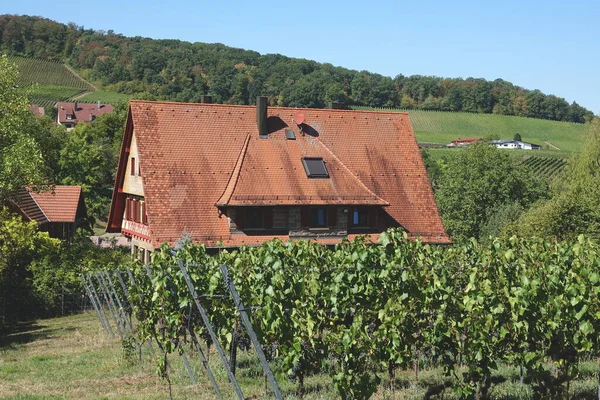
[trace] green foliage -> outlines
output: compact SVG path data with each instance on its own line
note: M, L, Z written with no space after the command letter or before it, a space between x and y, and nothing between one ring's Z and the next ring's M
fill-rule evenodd
M79 124L70 132L60 153L59 168L59 176L61 184L70 185L80 185L84 194L89 215L102 220L107 218L118 160L126 114L125 106L116 107L113 113L102 115L91 124Z
M59 308L61 296L65 296L68 299L77 299L82 294L80 273L97 270L101 266L112 268L128 265L130 261L130 254L122 249L100 248L91 243L84 233L79 231L72 242L60 242L61 245L44 252L37 251L36 256L27 267L29 274L28 280L32 295L37 301L39 306L46 311L51 312Z
M544 188L541 182L537 180L519 164L505 153L487 144L478 143L460 152L458 156L450 160L439 182L435 195L446 230L454 240L463 240L470 237L478 238L482 227L501 205L509 203L516 203L526 208L544 194Z
M552 191L552 197L546 202L533 209L526 214L516 230L525 234L535 234L559 238L572 238L582 233L590 235L596 238L600 238L600 212L598 206L600 199L600 171L598 163L600 156L600 121L596 119L589 125L589 137L581 153L574 158L557 178L553 180Z
M549 181L554 177L558 176L563 170L567 164L567 160L562 158L552 157L537 156L528 156L523 159L523 165L532 172L533 175L537 177L542 177Z
M164 246L154 255L151 280L143 266L134 267L135 282L130 285L130 297L138 317L140 339L156 338L168 353L176 353L187 339L183 328L191 323L206 338L200 319L194 314L188 319L192 299L176 262L181 259L188 267L188 271L222 343L230 343L232 330L239 322L239 315L224 285L218 264L225 263L245 305L252 306L251 319L260 341L277 365L279 374L294 380L318 372L328 372L341 398L367 399L375 393L382 371L409 367L426 354L428 362L443 367L455 398L485 398L493 384L492 377L502 363L523 367L530 386L539 398L564 397L583 357L597 356L600 352L598 308L600 304L600 260L597 245L582 236L571 242L551 242L538 239L494 239L483 245L473 240L447 249L408 241L406 233L390 230L380 236L381 246L374 246L362 238L343 242L330 249L312 242L284 242L273 240L255 248L246 248L209 255L204 247L185 242L175 250ZM164 371L165 360L162 356L158 371Z
M0 50L11 54L60 59L81 70L107 90L130 95L144 93L162 100L181 101L197 101L200 94L212 94L216 102L243 104L251 103L257 95L267 95L273 105L311 107L320 107L329 101L344 101L356 105L379 107L397 107L521 116L582 123L592 117L593 113L575 103L569 104L564 99L534 91L529 91L502 80L488 81L484 79L452 79L417 75L406 77L398 74L394 79L365 71L356 71L303 59L295 59L276 54L261 55L256 52L228 47L221 44L192 43L175 40L154 40L146 38L130 38L110 32L95 31L71 24L67 26L37 17L5 15L0 17Z
M18 190L24 186L41 184L45 183L43 176L43 159L39 146L27 130L29 121L34 118L28 108L28 101L24 94L16 85L18 73L15 67L8 60L6 56L1 56L0 61L0 203L9 198L13 198Z
M43 254L59 247L60 240L50 238L47 233L37 231L37 223L33 221L31 222L24 222L21 217L10 213L6 207L0 209L0 286L5 285L7 280L19 274L19 270L30 262L32 258L39 254Z

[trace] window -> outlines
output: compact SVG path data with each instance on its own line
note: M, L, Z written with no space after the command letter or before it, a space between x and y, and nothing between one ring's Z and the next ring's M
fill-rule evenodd
M330 178L324 162L322 158L310 157L306 157L302 158L302 162L305 169L306 173L309 178Z
M246 211L246 229L264 229L264 214L263 209L258 207L248 208Z
M73 114L66 114L66 119L68 120L72 120L73 118Z
M136 175L136 165L135 161L136 161L134 157L131 157L131 175Z
M323 228L327 227L327 208L310 208L310 228Z
M368 225L368 213L367 209L363 208L355 208L353 209L352 220L352 225L358 227L367 227Z
M130 220L131 213L130 206L130 199L128 198L126 198L125 205L125 220Z
M286 129L285 132L286 138L289 140L296 140L296 137L294 131L290 129Z

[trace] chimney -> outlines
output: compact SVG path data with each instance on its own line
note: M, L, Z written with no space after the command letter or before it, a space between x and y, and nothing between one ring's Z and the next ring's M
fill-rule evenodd
M258 96L256 104L257 104L256 108L257 118L257 123L259 134L259 138L264 139L268 139L267 116L267 102L268 98L263 96Z
M212 96L208 95L201 95L200 100L201 103L206 104L211 104L212 102Z
M328 108L330 109L334 109L338 110L339 109L343 109L343 105L345 104L335 101L337 102L329 102L328 104Z
M97 108L99 111L100 107L101 109L100 100L97 100Z
M78 102L75 102L74 105L74 111L78 111Z

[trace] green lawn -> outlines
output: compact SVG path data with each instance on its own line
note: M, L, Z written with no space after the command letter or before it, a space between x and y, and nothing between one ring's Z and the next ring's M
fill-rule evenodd
M97 102L98 100L102 103L115 104L119 102L126 102L130 99L129 95L119 93L102 91L96 91L87 94L79 99L80 102Z
M148 349L144 347L143 364L139 364L134 354L125 352L119 340L108 336L101 328L93 312L78 315L15 325L11 332L3 332L0 338L0 399L36 400L45 399L168 399L168 384L155 376L156 356L151 355ZM399 371L392 388L382 372L384 382L373 399L423 399L428 391L434 390L445 382L440 369L424 369L419 372L417 381L414 371ZM197 384L191 384L178 356L174 355L170 357L173 399L214 399L214 393L197 357L190 356L191 363L197 377ZM253 353L240 352L238 356L238 367L237 376L245 396L252 399L268 399L274 398L265 391L265 383L262 371ZM491 399L529 399L533 396L530 386L519 382L519 371L510 367L501 367L495 379L504 382L492 387ZM571 385L572 398L597 398L597 362L590 361L580 364L580 378ZM307 392L303 399L337 399L329 378L326 374L307 378L305 383ZM213 350L210 355L210 364L225 399L235 398L225 372ZM296 394L297 387L284 378L278 378L285 399L295 399L300 397ZM447 398L453 398L447 393Z
M452 140L462 137L478 137L485 138L492 137L500 139L512 139L516 133L520 134L523 141L530 142L541 145L543 149L552 149L545 142L549 142L562 150L570 152L578 152L584 144L587 129L585 125L572 123L520 117L489 114L461 113L444 112L417 110L404 110L409 116L418 141L422 143L438 143L449 144ZM376 109L376 111L403 111L401 110L394 110ZM356 107L360 109L369 110L369 108Z

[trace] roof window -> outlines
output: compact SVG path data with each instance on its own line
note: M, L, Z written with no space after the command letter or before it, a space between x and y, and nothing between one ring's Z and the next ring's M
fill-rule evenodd
M296 138L294 131L290 129L286 129L285 132L286 138L289 140L295 140Z
M329 178L329 175L322 157L305 157L301 159L308 178Z

